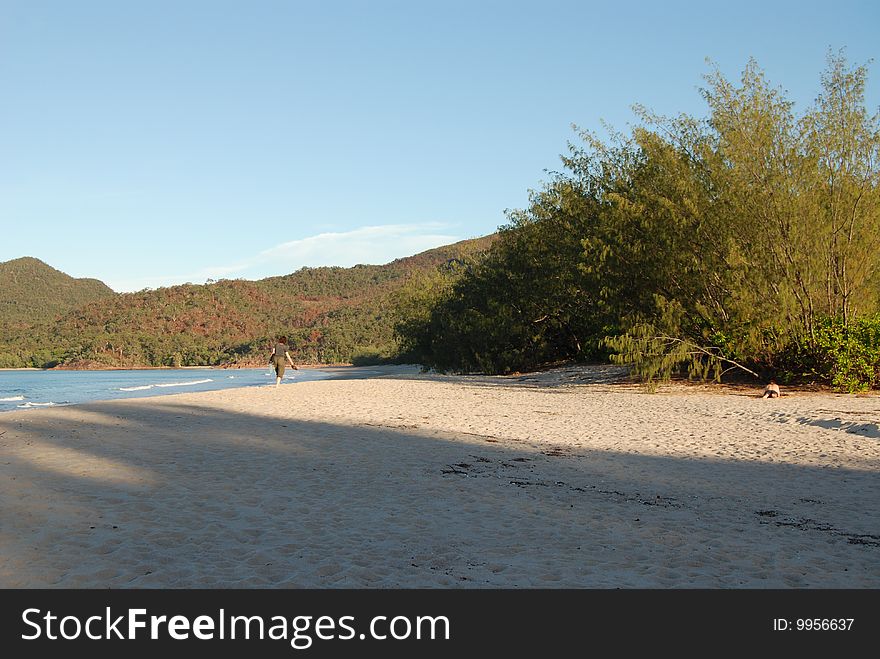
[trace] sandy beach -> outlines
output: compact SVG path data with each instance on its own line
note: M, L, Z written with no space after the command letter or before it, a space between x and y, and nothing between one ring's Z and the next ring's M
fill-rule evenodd
M622 372L614 367L582 367L514 377L454 377L421 375L412 367L369 367L341 371L346 379L167 396L0 414L0 587L109 588L178 587L421 587L880 588L880 397L801 393L763 401L755 391L668 386L653 394L619 382Z

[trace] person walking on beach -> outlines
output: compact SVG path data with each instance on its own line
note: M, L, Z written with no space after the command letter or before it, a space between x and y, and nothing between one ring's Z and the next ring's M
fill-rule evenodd
M274 367L276 374L276 381L275 386L278 387L284 375L286 363L285 362L289 363L292 369L297 370L297 368L293 363L288 352L287 339L284 335L277 339L277 342L273 348L270 357L270 362Z

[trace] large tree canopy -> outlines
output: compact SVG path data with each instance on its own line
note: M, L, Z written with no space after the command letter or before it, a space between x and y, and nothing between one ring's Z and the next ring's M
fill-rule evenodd
M610 349L614 360L631 363L642 377L667 376L682 367L697 375L718 377L731 367L757 375L775 374L832 376L841 360L828 361L829 332L848 336L880 309L880 177L880 120L865 108L866 67L849 67L842 55L830 55L817 101L799 116L783 91L771 86L753 60L736 83L714 70L705 78L706 117L660 117L636 107L640 123L627 134L613 133L606 139L585 131L563 159L565 169L531 197L529 209L513 212L487 259L462 273L454 284L445 286L420 312L421 321L401 324L399 333L418 338L419 356L427 366L445 370L503 372L528 369L558 360L595 358Z

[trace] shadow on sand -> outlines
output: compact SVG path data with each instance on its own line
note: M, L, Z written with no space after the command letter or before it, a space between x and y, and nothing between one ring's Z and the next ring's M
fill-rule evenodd
M228 412L156 398L148 405L123 401L83 405L71 413L54 410L0 416L0 549L0 586L51 587L695 587L880 586L880 537L870 513L879 497L876 472L571 449L554 444L541 448L485 435L457 435L418 428L418 422L396 426L342 425Z

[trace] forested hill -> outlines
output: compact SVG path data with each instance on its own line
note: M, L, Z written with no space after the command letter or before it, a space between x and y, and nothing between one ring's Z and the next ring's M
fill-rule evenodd
M114 295L113 290L97 279L74 278L33 257L24 257L0 263L0 321L4 324L22 323L30 325L52 321L58 316L86 303Z
M389 357L397 353L393 334L395 294L413 275L434 270L451 261L474 258L492 243L494 235L441 247L383 265L360 265L349 268L336 267L304 268L288 275L255 281L223 280L204 285L189 284L132 293L109 295L80 304L46 326L33 322L0 333L0 367L42 366L95 367L129 366L256 365L265 364L267 348L273 337L282 333L290 337L294 359L311 363L368 362Z

